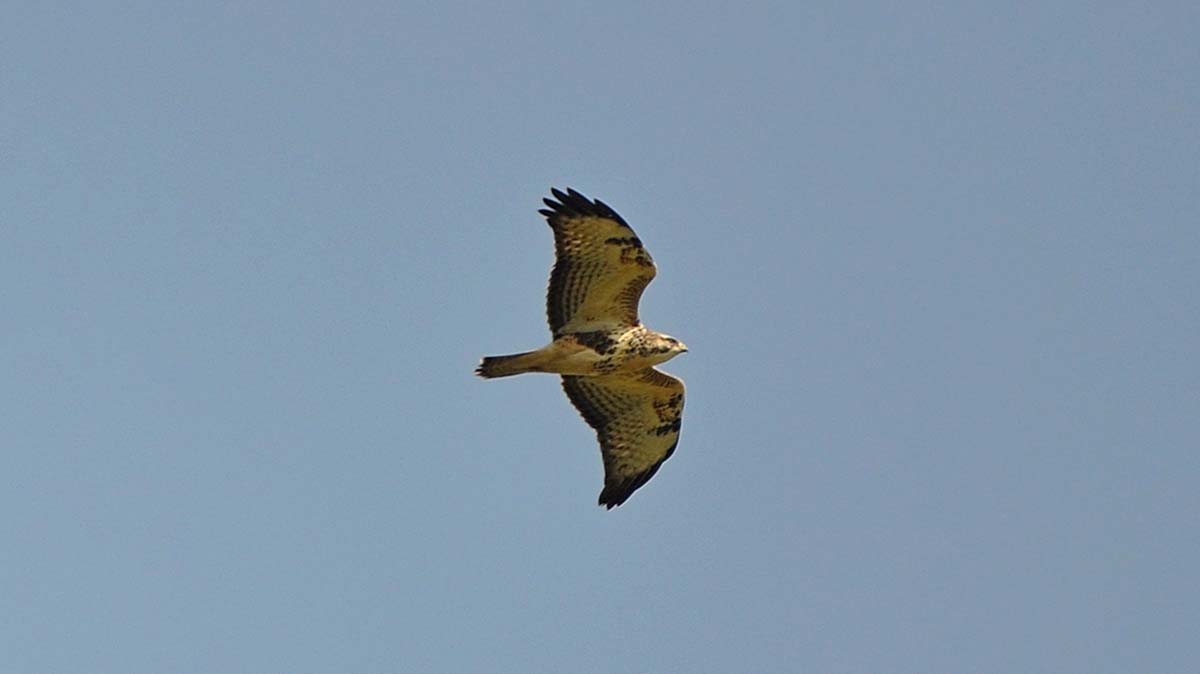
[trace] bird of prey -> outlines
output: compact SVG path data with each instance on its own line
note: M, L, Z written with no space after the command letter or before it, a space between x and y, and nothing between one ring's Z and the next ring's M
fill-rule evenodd
M563 390L589 426L596 430L605 469L605 483L597 502L609 509L624 503L634 491L647 482L673 453L678 443L684 399L684 382L653 367L687 351L686 345L673 337L645 329L638 318L638 305L643 291L657 273L654 261L630 226L610 206L569 189L565 192L552 188L553 199L543 199L548 208L541 210L554 234L556 258L550 277L547 298L548 320L553 339L547 346L531 352L483 358L475 373L487 379L532 372L561 374Z

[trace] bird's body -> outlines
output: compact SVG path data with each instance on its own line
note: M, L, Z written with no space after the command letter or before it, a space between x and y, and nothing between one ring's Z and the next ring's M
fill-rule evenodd
M638 319L638 305L642 292L656 274L655 264L637 236L619 215L599 200L592 201L577 192L551 190L557 201L544 200L549 209L542 210L555 234L556 259L547 296L547 311L553 342L533 352L485 357L475 372L485 379L534 372L562 374L564 390L586 422L596 430L605 464L605 486L598 501L609 508L621 504L656 472L677 446L684 396L683 382L652 367L687 351L686 346L672 337L646 329Z
M598 330L580 333L565 333L546 346L535 351L507 356L484 357L477 373L486 378L494 378L532 372L587 376L603 375L641 370L666 361L678 354L677 341L639 326L630 328L611 330Z

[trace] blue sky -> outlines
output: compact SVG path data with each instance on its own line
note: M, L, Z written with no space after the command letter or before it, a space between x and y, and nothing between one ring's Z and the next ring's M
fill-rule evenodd
M120 3L9 6L0 35L0 286L5 307L0 356L0 541L0 669L7 672L1079 672L1194 672L1197 666L1200 344L1200 12L1188 3L726 3L478 3ZM548 340L542 308L552 237L536 210L551 186L571 187L612 204L639 232L660 268L641 305L646 324L684 339L692 351L663 367L689 384L678 453L622 508L597 508L602 469L593 436L548 375L484 382L470 374L479 356L534 348Z

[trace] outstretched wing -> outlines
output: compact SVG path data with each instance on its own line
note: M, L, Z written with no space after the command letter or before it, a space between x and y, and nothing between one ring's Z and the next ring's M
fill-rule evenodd
M556 260L550 279L547 300L547 311L550 328L556 337L566 333L638 326L638 304L643 291L657 273L653 260L631 228L615 211L599 200L592 201L570 188L566 193L552 188L551 193L558 201L543 199L548 208L540 210L554 231Z
M605 484L598 502L610 509L625 502L632 493L648 481L675 450L680 433L684 396L683 381L652 368L637 371L599 376L562 376L562 383L566 394L588 424L597 431L605 469Z

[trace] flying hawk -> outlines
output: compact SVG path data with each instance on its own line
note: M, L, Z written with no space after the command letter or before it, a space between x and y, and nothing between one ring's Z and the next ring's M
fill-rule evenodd
M543 199L548 209L540 209L554 233L556 259L550 278L547 299L548 322L554 340L537 351L483 358L475 373L486 379L533 372L561 374L563 390L586 422L597 432L605 469L605 482L598 503L610 509L625 502L633 492L647 482L674 451L678 442L684 398L684 382L652 367L687 351L686 346L675 338L645 329L638 318L638 304L644 290L657 273L652 258L630 226L610 207L570 189L565 193L552 188L553 199Z

